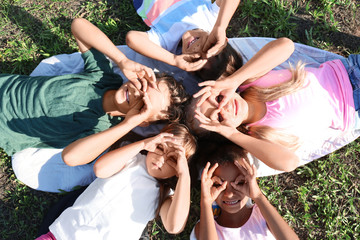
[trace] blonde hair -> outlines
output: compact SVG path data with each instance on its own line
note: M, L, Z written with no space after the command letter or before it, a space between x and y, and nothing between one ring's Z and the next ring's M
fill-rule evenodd
M279 98L293 93L303 88L306 75L305 66L306 65L299 61L294 69L290 64L290 70L293 76L288 81L269 87L252 86L248 88L240 94L248 99L253 99L257 101L263 102L267 102L275 100ZM299 147L299 140L297 136L287 133L285 129L275 129L271 127L267 126L260 126L262 125L247 127L242 125L238 127L238 130L259 139L263 139L278 143L294 151Z

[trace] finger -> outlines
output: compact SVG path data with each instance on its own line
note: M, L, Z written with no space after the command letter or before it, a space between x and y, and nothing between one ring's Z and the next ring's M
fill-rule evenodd
M216 44L206 51L206 58L209 58L216 55L220 52L222 45L220 42L217 42Z
M215 187L214 196L215 197L217 198L221 192L225 190L227 186L228 182L226 181L225 181L221 184L222 185L216 188Z
M198 107L202 105L202 103L203 103L211 96L211 92L206 92L206 93L202 95L200 99L196 105Z
M134 79L129 80L137 89L141 91L142 85L138 80L138 78L134 78Z
M234 161L234 163L242 174L245 176L248 175L248 171L247 170L243 165L238 162L240 161Z
M203 170L201 177L201 181L204 182L206 181L208 174L208 170L210 166L210 162L207 162Z
M150 68L146 68L146 73L145 78L153 88L158 89L158 87L156 83L156 76L152 69Z
M177 163L173 161L169 160L167 160L166 163L171 167L175 169L177 168Z
M199 59L201 60L197 60L196 62L189 63L187 69L187 71L195 71L199 70L205 66L207 62L207 59Z
M208 80L210 81L205 81L198 84L198 86L202 87L205 86L214 86L216 83L216 81L212 80Z
M253 172L250 164L243 158L241 158L241 162L242 164L249 173L249 174L253 175Z
M206 86L202 88L198 91L198 92L193 95L194 98L199 98L197 97L201 96L207 92L211 91L211 86Z
M207 40L204 45L202 49L202 52L208 52L208 50L213 44L213 43L211 39L213 38L208 37Z
M218 166L218 163L216 163L209 169L208 174L208 176L212 177L210 176L212 176L214 171L215 171Z
M148 88L148 84L146 79L144 78L140 78L139 81L141 82L142 86L142 91L146 92Z
M217 121L219 121L218 118L219 120L219 115L218 114L220 113L220 109L217 109L215 110L210 114L209 118L213 121L219 122Z

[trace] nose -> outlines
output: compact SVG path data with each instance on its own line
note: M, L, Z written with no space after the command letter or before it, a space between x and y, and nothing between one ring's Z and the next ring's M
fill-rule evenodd
M199 53L200 51L200 46L199 39L197 42L192 45L192 51L190 52L195 53Z
M234 193L233 195L233 190L231 186L229 185L231 184L227 184L227 186L225 190L224 191L224 197L229 198L233 197Z
M165 157L163 156L159 156L158 158L157 165L160 167L162 167L165 161Z

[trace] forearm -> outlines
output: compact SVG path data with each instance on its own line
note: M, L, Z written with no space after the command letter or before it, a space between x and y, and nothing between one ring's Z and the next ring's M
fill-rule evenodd
M253 199L259 208L270 230L275 237L275 238L279 240L284 239L299 239L297 235L292 229L284 220L277 211L263 194L261 194L257 199Z
M252 79L257 78L265 74L277 66L285 61L290 57L294 50L294 43L290 39L286 38L280 38L267 44L259 51L246 63L244 65L228 78L229 83L233 83L237 87L244 83L247 83L247 80L251 81Z
M74 166L86 164L92 161L96 158L102 153L109 147L119 139L125 135L135 127L137 126L136 122L125 120L113 127L103 131L86 137L78 140L72 143L65 148L62 153L62 157L64 161L67 165Z
M163 223L167 231L174 234L180 233L185 227L189 212L190 206L190 177L189 172L180 175L176 187L175 192L173 196L170 204L167 211L161 212L160 213Z
M100 178L106 178L111 176L118 172L125 167L126 163L135 156L142 150L143 150L145 145L143 140L133 143L111 151L106 153L98 159L94 165L94 171L96 176Z
M176 66L175 58L174 57L175 55L166 50L160 46L154 43L148 38L148 34L146 32L134 31L130 31L127 33L126 40L126 44L135 51L143 55L156 60L161 61L170 65L175 66Z
M215 226L215 222L212 209L211 203L205 201L202 196L200 204L201 208L200 216L200 220L198 234L199 232L198 240L218 240L218 238Z
M225 31L228 26L230 21L238 6L240 2L240 0L221 0L219 5L220 9L218 15L217 20L214 27L216 27L224 30Z
M266 140L258 139L254 137L250 136L234 130L235 131L228 132L223 135L230 140L236 144L242 147L254 156L259 159L271 168L283 171L291 171L295 169L298 165L299 160L295 153L285 147L275 143Z
M72 32L78 43L81 52L84 52L90 48L94 48L103 53L111 59L116 63L120 63L122 59L127 58L113 43L101 30L91 23L85 19L79 18L73 21L71 28Z

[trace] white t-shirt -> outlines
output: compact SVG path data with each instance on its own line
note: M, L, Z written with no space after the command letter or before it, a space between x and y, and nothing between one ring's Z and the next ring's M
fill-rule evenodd
M120 172L109 178L103 179L97 178L78 198L72 207L67 208L55 221L49 228L57 239L87 240L92 239L96 240L127 239L134 239L138 240L147 224L151 220L155 217L155 212L158 205L159 187L157 180L149 175L146 169L145 160L146 156L139 154L132 158Z
M243 239L245 240L254 239L275 240L275 238L268 228L265 220L256 204L254 204L251 215L247 222L242 226L238 228L229 228L221 226L215 221L215 225L218 237L219 240L231 240L235 239L239 240ZM190 236L190 240L197 240L195 233L195 226L192 231Z
M161 1L157 1L152 1L152 3L147 3L150 1L145 1L138 11L142 11L146 16L145 23L149 25L152 28L147 32L150 40L172 53L176 54L180 54L177 48L182 36L186 31L194 29L200 29L211 32L216 21L220 7L215 2L213 3L209 0L171 0Z

